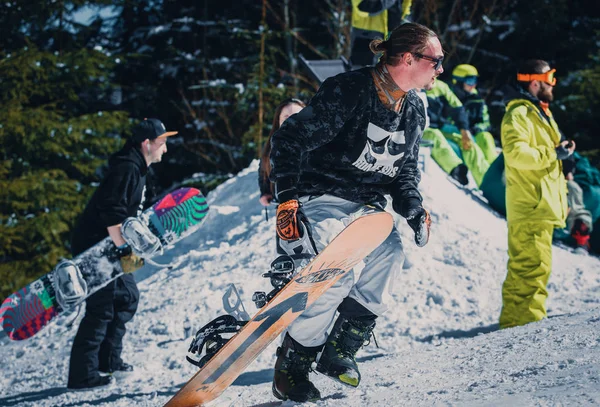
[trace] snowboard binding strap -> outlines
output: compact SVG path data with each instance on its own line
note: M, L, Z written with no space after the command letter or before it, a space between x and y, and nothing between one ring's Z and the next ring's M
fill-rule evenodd
M222 315L213 320L197 331L191 343L186 357L187 361L196 366L202 368L248 321L239 321L231 315ZM221 335L229 335L226 339Z
M163 254L163 248L159 238L151 232L149 228L138 219L133 217L129 217L121 224L121 232L124 239L136 255L145 259L147 259L153 256L157 253Z
M317 252L310 228L304 222L300 222L302 230L300 239L289 241L283 240L276 236L277 252L280 255L271 263L269 272L262 274L263 278L270 278L271 284L274 288L269 292L258 291L253 294L252 299L258 309L264 307L280 291L292 280L296 272L303 268L316 256Z
M73 308L80 303L86 298L88 291L86 282L76 264L70 260L63 260L55 267L53 275L53 285L55 292L56 300L63 309L67 310Z

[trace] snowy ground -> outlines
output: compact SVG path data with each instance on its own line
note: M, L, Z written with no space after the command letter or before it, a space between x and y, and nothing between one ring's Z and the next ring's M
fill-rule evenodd
M319 374L313 378L324 398L313 406L517 405L600 405L600 260L555 247L549 299L549 319L522 327L497 332L497 320L501 305L500 292L507 260L506 222L449 182L437 165L429 165L421 183L426 206L431 209L433 224L431 242L422 250L416 247L404 221L399 221L410 265L394 282L392 311L378 321L376 332L379 349L373 343L358 353L363 379L359 389L345 388ZM251 315L255 310L250 298L254 290L269 290L269 283L260 277L273 258L273 207L267 223L258 200L256 161L248 169L210 193L211 214L203 228L159 260L175 265L171 271L148 266L136 273L142 297L139 308L125 339L124 359L136 366L135 372L110 387L90 391L70 392L65 388L70 348L76 329L65 330L65 317L26 342L11 342L3 338L0 356L4 368L0 378L0 406L161 406L197 371L185 360L189 339L183 339L183 320L188 314L196 329L223 312L221 297L230 282L236 283ZM276 344L271 345L212 406L278 406L270 391Z

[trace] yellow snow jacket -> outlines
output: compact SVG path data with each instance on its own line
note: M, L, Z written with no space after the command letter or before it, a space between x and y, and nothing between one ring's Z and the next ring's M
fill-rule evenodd
M361 11L358 7L362 0L352 0L352 28L367 31L373 31L379 33L384 37L388 34L388 13L387 9L383 9L380 13L371 15L367 12Z
M502 147L505 159L506 191L507 221L511 222L534 221L546 221L558 227L564 227L567 213L567 191L566 182L562 172L562 163L557 158L555 149L561 141L561 133L551 114L545 116L540 107L528 100L519 98L509 102L501 126Z

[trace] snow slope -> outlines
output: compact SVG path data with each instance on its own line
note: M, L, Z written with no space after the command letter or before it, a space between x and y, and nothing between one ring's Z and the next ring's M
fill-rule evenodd
M433 224L431 242L424 248L416 248L405 222L398 219L410 265L394 281L392 310L378 321L376 332L379 349L372 343L358 354L363 380L357 389L345 388L319 374L312 377L324 398L314 406L508 405L600 405L600 260L555 247L549 299L549 320L499 332L496 324L501 306L500 288L506 272L507 250L505 221L449 181L436 165L428 165L421 184L426 206L431 210ZM148 266L136 273L142 298L125 340L124 359L137 367L134 373L108 388L70 393L66 388L69 354L76 328L66 329L66 317L26 342L2 341L0 355L4 368L0 378L0 406L161 406L197 371L185 358L190 339L183 339L183 320L188 314L196 329L222 313L221 297L230 282L236 283L249 313L256 311L250 297L255 290L270 290L269 282L260 277L274 257L274 208L270 208L270 218L267 223L259 203L255 163L208 195L212 210L204 227L158 261L173 263L171 271ZM264 406L279 405L271 394L272 369L276 346L274 342L212 406Z

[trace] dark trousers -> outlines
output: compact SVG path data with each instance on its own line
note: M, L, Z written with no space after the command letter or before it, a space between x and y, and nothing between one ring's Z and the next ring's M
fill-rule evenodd
M134 279L132 275L123 275L88 298L86 306L86 314L82 320L74 340L71 353L68 384L69 386L92 379L98 375L98 369L108 371L119 365L122 361L120 357L122 349L122 341L126 331L125 324L132 319L137 309L139 298L139 292Z

